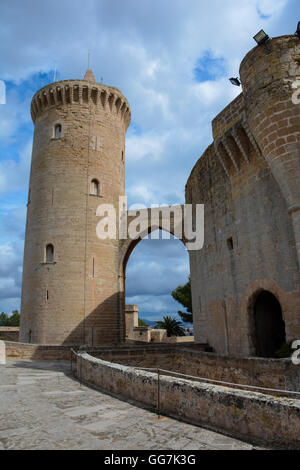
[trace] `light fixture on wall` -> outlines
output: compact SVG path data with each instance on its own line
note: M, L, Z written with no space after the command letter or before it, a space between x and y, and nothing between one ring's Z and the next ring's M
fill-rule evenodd
M297 29L295 33L300 39L300 21L299 20L297 27Z
M230 78L229 79L229 80L232 84L236 86L240 86L241 84L241 83L238 77L234 78L234 77Z
M263 29L261 29L253 38L259 46L260 45L265 45L266 49L268 53L272 51L271 50L269 42L270 39Z

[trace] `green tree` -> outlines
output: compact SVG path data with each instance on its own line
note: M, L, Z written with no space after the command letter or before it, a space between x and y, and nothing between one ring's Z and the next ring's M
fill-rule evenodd
M0 315L0 326L6 326L6 324L8 317L3 311Z
M184 312L178 311L178 314L181 318L183 322L187 322L191 323L193 322L192 303L191 291L191 287L190 276L189 279L187 283L183 286L179 286L173 291L172 292L172 297L178 302L186 309L188 313Z
M19 310L16 310L11 313L13 314L9 316L5 313L3 311L0 315L0 326L9 326L16 327L20 325L20 313L17 311Z
M14 310L16 311L13 311L11 316L9 318L10 325L9 326L17 327L20 326L20 312L19 314L18 310Z
M156 324L155 329L164 329L167 331L167 335L168 337L175 336L185 336L185 333L182 327L181 328L182 323L180 321L176 320L176 318L168 316L164 316L162 321L158 321Z
M147 325L145 321L139 318L138 319L138 326L147 326Z

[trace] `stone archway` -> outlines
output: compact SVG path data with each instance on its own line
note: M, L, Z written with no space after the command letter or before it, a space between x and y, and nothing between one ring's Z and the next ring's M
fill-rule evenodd
M285 324L283 319L281 305L275 296L270 291L262 290L257 296L253 304L254 336L256 357L276 357L275 354L285 341L286 337L285 330Z
M120 241L119 250L119 311L120 335L120 340L125 341L125 301L126 293L125 295L126 287L126 267L130 256L136 246L148 235L155 231L160 230L169 233L180 240L187 249L183 229L183 219L181 222L182 227L181 228L182 238L176 237L177 233L178 225L175 224L174 215L168 216L168 214L161 217L158 224L151 224L149 215L150 213L150 209L141 209L139 210L140 216L146 219L149 223L144 225L144 229L134 240L129 237ZM166 210L172 212L177 207L182 211L183 206L174 206L166 208ZM162 209L151 209L158 212Z

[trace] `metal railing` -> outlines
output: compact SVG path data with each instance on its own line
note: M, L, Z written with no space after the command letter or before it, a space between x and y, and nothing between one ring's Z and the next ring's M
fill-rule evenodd
M300 392L280 389L276 389L265 387L255 386L229 382L201 377L194 376L178 372L157 368L150 368L134 366L128 366L140 370L155 372L157 373L157 414L159 419L161 410L160 407L160 381L161 373L168 374L172 376L180 376L185 378L192 379L197 382L202 383L209 383L214 384L221 385L233 388L238 388L252 390L256 390L260 392L264 391L273 396L276 394L281 394L297 396L298 399L300 399Z
M80 387L82 384L82 358L72 347L70 350L70 366L71 372L74 376L73 367L73 362L77 363L76 364L77 366L78 356L80 359L80 372L79 377ZM75 356L75 362L73 359Z
M191 379L194 381L201 383L215 384L228 387L239 389L253 390L254 391L265 392L270 395L274 396L275 394L291 396L298 397L296 398L300 399L300 392L287 390L264 387L244 384L223 381L215 379L211 379L204 377L200 377L163 369L159 368L149 368L141 366L134 366L128 365L126 366L134 369L147 371L151 372L155 372L157 375L157 390L156 411L159 419L161 415L161 401L160 399L161 395L160 391L161 387L161 375L178 376L184 378ZM79 356L80 360L80 372L79 377L80 385L82 385L82 356L75 351L75 350L71 348L70 352L70 356L71 370L73 374L73 358L75 357L76 364Z

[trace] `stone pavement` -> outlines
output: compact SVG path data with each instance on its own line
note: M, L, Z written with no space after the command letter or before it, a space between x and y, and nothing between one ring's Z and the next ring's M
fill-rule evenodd
M70 374L70 365L66 362L34 361L24 360L8 360L6 366L0 365L0 449L59 449L152 450L253 449L250 444L192 425L169 418L162 417L159 421L155 413L79 384Z

